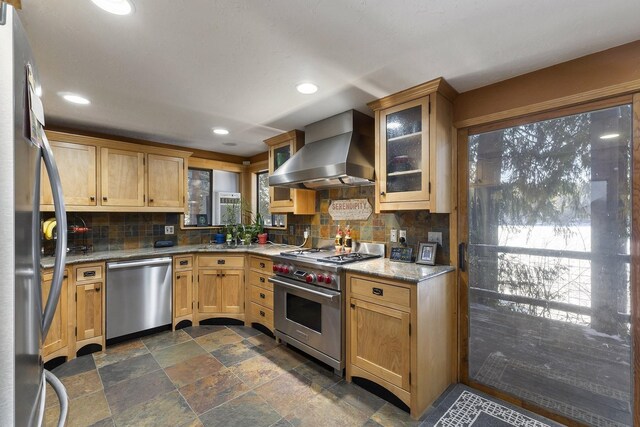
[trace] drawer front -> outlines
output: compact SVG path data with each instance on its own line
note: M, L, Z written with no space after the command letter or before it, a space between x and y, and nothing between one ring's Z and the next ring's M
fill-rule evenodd
M251 297L251 301L258 304L270 309L273 309L273 292L256 286L251 286L250 289Z
M261 323L270 328L273 329L273 312L272 310L257 304L253 302L250 303L251 309L251 316L252 320Z
M178 256L174 257L174 270L177 271L188 270L192 270L193 266L193 257L194 256L191 255L187 256Z
M273 284L268 281L268 279L272 274L264 274L258 273L254 271L250 271L249 280L249 284L257 286L268 290L273 292Z
M256 270L263 272L270 275L273 271L273 261L263 258L251 257L250 264L250 268Z
M244 267L244 256L204 256L200 255L198 259L198 267L229 268L240 268Z
M382 304L387 303L403 307L410 308L410 290L406 288L354 277L350 280L350 291L352 296L373 302L377 302Z
M101 281L103 277L103 265L92 265L90 266L84 266L76 267L76 275L75 279L77 282Z

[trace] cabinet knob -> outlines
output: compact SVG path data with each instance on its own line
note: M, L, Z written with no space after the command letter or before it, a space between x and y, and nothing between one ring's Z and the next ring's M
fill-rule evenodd
M265 283L265 278L264 277L260 277L260 281L261 283Z
M265 263L262 262L258 265L260 265L260 268L265 268Z
M149 201L151 203L155 202L154 201L154 199L150 198Z
M182 277L179 275L177 275L176 278L179 279Z
M265 312L261 310L260 311L260 315L263 317L265 317Z
M95 292L100 292L101 288L102 287L99 286L95 287Z
M102 200L103 198L103 201L107 201L108 200L106 196L103 196Z
M95 196L90 196L90 200L91 202L95 201Z
M260 295L260 298L265 299L266 297L267 296L263 293L258 294Z
M381 193L380 191L380 195L383 196L386 194L383 190Z

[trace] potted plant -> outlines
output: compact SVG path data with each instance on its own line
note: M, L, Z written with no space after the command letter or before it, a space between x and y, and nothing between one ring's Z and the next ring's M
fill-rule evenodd
M261 214L257 213L255 217L255 220L253 225L254 229L254 231L256 234L258 238L258 243L261 244L266 244L268 235L264 230L264 221Z

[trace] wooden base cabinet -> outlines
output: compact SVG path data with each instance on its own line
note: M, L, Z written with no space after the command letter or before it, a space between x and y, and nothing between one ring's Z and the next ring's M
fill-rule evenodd
M173 294L173 318L172 325L174 329L177 324L183 321L190 321L193 325L194 296L193 255L179 256L174 257L174 271Z
M104 285L104 274L105 268L104 263L99 263L95 264L81 264L73 268L74 273L75 307L75 339L74 352L76 352L86 345L95 344L105 348L105 337L104 332L105 326L104 311L105 313Z
M69 333L69 323L70 319L68 311L68 270L65 270L64 277L59 300L57 305L52 323L42 348L42 357L45 362L60 356L68 357ZM53 274L53 270L46 270L42 272L42 305L46 304L51 288Z
M199 324L200 321L208 318L227 317L245 321L244 256L214 255L199 255L197 261L197 280L196 317L194 324Z
M384 387L410 407L412 417L417 420L443 391L456 380L456 322L454 276L451 272L417 283L396 282L364 275L347 273L347 299L346 331L347 354L346 371L347 382L354 377L365 378Z
M250 310L247 310L247 323L252 324L254 323L263 325L274 333L273 314L273 284L268 282L268 278L273 274L273 263L270 259L256 256L249 256L248 280L247 293L250 300Z

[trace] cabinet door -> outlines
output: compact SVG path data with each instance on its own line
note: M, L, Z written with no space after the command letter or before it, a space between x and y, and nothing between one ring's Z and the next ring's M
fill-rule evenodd
M96 206L96 147L85 145L55 141L51 141L50 143L57 165L64 194L65 204L71 206ZM43 164L41 170L41 206L53 206L53 198L45 166Z
M219 270L202 270L198 272L198 311L201 313L216 313L220 312L221 290L220 284L221 274Z
M77 341L81 341L87 339L102 336L102 307L103 285L101 281L97 283L85 284L76 286L76 313Z
M68 318L67 302L68 282L67 274L65 272L65 277L63 283L58 304L56 308L53 320L47 336L44 342L42 351L43 357L67 346ZM44 273L42 281L42 297L43 305L46 303L51 289L52 279L52 273Z
M388 203L407 201L429 201L429 96L380 111L379 130L378 159L380 203Z
M175 273L174 288L174 318L190 315L192 313L193 303L193 276L192 271L179 271Z
M244 274L244 270L221 270L221 312L226 313L244 313L244 282L243 278Z
M148 154L148 206L153 207L180 207L184 206L184 159L179 157L174 157L152 154Z
M269 173L270 175L289 159L293 153L292 140L288 141L270 148L269 159ZM293 190L282 187L270 187L270 208L293 207Z
M105 206L144 206L144 162L145 154L131 151L120 150L109 148L101 148L101 183L102 197L101 204Z
M350 363L388 382L405 390L409 391L410 351L410 337L409 332L410 314L405 312L351 298L350 304L350 344L351 358Z

